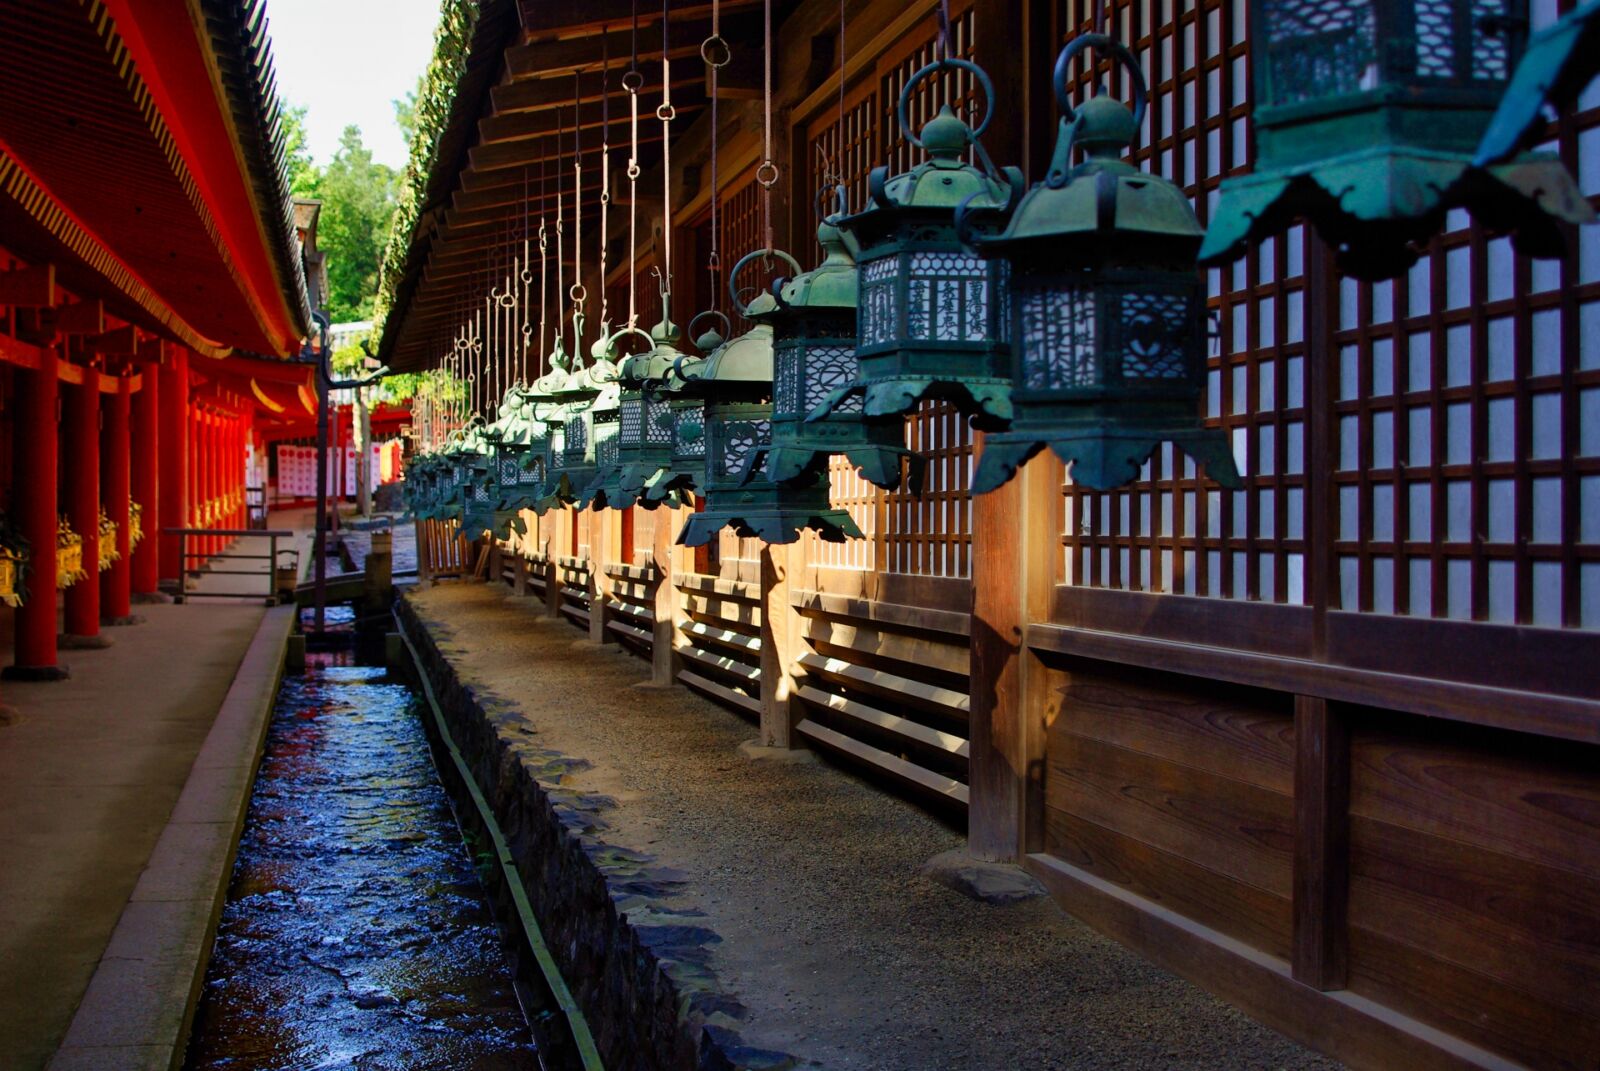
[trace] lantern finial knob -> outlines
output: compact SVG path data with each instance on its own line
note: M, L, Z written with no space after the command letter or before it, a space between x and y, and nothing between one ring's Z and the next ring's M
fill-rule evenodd
M1073 143L1092 157L1120 158L1125 150L1132 144L1137 132L1133 113L1124 103L1106 94L1097 94L1077 109Z
M973 139L973 131L952 110L946 103L941 108L938 114L924 126L920 136L922 145L936 163L959 164L961 155L966 151Z

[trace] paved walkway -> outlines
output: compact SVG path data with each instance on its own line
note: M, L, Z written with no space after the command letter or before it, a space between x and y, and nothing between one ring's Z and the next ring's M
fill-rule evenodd
M621 652L574 646L581 634L564 622L543 618L538 600L511 597L499 585L453 584L407 595L464 684L494 709L494 727L511 754L558 752L576 761L559 787L593 801L581 808L608 845L684 878L656 910L685 916L716 935L703 948L719 989L745 1006L737 1027L747 1044L788 1052L834 1071L975 1071L1131 1068L1306 1069L1333 1065L1071 919L1046 898L1001 907L975 902L918 874L929 857L961 846L963 837L924 812L824 763L751 761L738 748L755 735L752 724L681 689L645 693L631 687L647 677L646 664ZM631 895L618 909L645 911Z
M183 831L170 819L267 612L263 600L203 600L184 604L135 604L143 624L102 630L113 642L107 648L62 650L60 658L72 671L66 682L0 684L0 699L11 713L0 717L0 1070L21 1071L44 1067L61 1043L143 874L147 877L158 844ZM0 652L12 649L12 614L0 610ZM219 795L248 793L248 775L228 774L240 784L215 786ZM244 690L270 693L271 683L252 672ZM298 515L274 516L273 527L305 528ZM191 868L206 854L186 849L177 852ZM309 564L309 532L286 542L308 548L302 565Z
M110 630L115 644L105 649L63 651L73 676L65 682L3 685L0 696L16 713L16 720L0 728L0 947L0 1068L39 1068L54 1052L170 815L265 608L241 604L140 605L145 624Z

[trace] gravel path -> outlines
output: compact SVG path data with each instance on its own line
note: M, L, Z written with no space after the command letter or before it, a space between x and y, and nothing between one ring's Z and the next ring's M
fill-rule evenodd
M919 876L918 867L933 855L961 846L962 835L915 807L825 763L783 764L746 760L736 747L754 736L752 724L684 690L636 691L648 668L638 659L613 650L574 646L582 634L564 622L542 619L536 600L511 598L500 586L454 584L409 596L464 680L522 711L525 729L542 745L594 764L572 777L572 788L615 797L606 840L653 855L690 875L683 906L698 908L721 938L710 962L723 986L750 1009L741 1029L747 1042L794 1053L838 1071L995 1071L1079 1068L1304 1068L1336 1066L1079 924L1045 898L1003 908L977 903Z

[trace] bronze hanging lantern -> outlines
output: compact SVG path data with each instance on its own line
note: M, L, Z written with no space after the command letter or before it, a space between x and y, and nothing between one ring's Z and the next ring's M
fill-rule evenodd
M1170 441L1205 466L1208 476L1227 487L1240 485L1231 450L1222 430L1203 427L1198 411L1206 380L1205 298L1195 257L1204 233L1183 191L1167 179L1138 170L1120 158L1136 135L1147 101L1140 67L1126 48L1108 36L1082 34L1060 53L1053 81L1064 116L1047 178L1027 192L998 236L970 238L982 255L1007 259L1014 414L1010 429L987 435L973 480L974 493L987 492L1005 483L1027 459L1048 445L1066 463L1075 484L1101 491L1128 483L1161 442ZM1123 63L1133 88L1134 109L1100 91L1074 111L1064 81L1073 57L1090 47ZM1073 149L1083 148L1088 159L1073 167ZM965 205L957 217L964 227L971 218Z
M663 318L647 333L635 327L624 327L610 337L613 346L630 333L648 342L650 348L621 360L617 377L618 395L617 424L614 453L607 451L608 463L602 466L592 488L592 501L606 508L626 509L636 504L653 509L666 499L646 499L646 489L662 477L672 467L672 436L670 416L670 390L666 387L671 367L684 356L676 347L682 333L669 316L670 295L663 292Z
M544 454L550 428L537 418L538 395L522 385L514 385L507 390L499 412L499 418L486 429L486 435L493 444L498 512L511 515L510 525L520 531L524 529L516 516L521 510L532 506L544 481Z
M953 213L959 204L998 209L1012 202L1024 183L1017 168L996 171L979 140L994 115L993 87L983 70L969 61L944 58L919 70L907 81L897 104L897 119L907 141L927 151L928 159L908 172L890 177L885 166L869 174L870 205L864 211L838 219L837 226L858 252L859 289L856 382L833 391L810 415L819 421L858 395L867 418L909 413L925 396L951 401L981 429L1003 428L1011 415L1004 316L998 299L1004 285L1004 261L980 259L962 244L954 225ZM988 109L976 128L969 127L947 105L917 133L907 118L907 106L916 87L930 76L952 69L967 71L984 92ZM983 163L981 169L964 162L970 150Z
M1224 263L1303 216L1336 251L1342 271L1370 281L1397 276L1417 260L1420 246L1441 230L1448 209L1464 208L1491 230L1510 232L1517 251L1536 257L1562 256L1566 249L1561 224L1593 221L1594 213L1557 157L1532 153L1492 167L1474 163L1474 155L1522 51L1527 22L1526 0L1347 0L1250 0L1256 156L1254 173L1225 180L1200 256L1202 264Z
M716 346L683 389L704 398L705 455L702 485L706 507L689 518L677 542L694 547L710 542L726 526L742 537L754 537L770 544L795 543L803 529L812 528L824 540L838 542L863 535L847 511L832 508L829 498L830 482L827 472L807 468L789 482L776 479L770 466L773 447L774 328L766 319L777 306L772 294L759 295L748 307L741 305L734 285L741 270L755 258L768 256L768 250L759 250L743 257L729 274L729 287L735 306L757 324L746 333ZM771 251L797 268L793 257ZM710 332L706 345L721 338Z
M773 300L742 310L743 314L773 328L774 374L771 451L767 471L772 479L784 483L827 472L830 457L840 453L872 484L892 491L900 486L907 462L912 492L919 493L925 469L924 459L906 448L902 417L867 417L859 393L844 398L822 418L808 423L805 417L837 390L855 382L859 366L856 355L857 266L836 223L838 214L825 218L816 231L825 256L817 267L805 273L790 259L798 274L790 280L776 279L771 289Z

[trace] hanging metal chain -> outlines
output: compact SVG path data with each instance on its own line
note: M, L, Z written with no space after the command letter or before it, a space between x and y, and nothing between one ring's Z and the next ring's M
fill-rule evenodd
M637 218L637 180L640 174L638 159L638 94L644 78L637 68L637 0L634 1L633 10L632 64L621 80L623 86L629 95L630 111L630 148L626 173L629 184L629 219L628 326L631 330L637 327L636 291L637 270L636 266L637 248L636 232Z
M763 229L765 250L768 255L763 265L770 267L770 255L774 249L774 235L772 223L772 189L779 177L779 170L773 159L772 146L772 69L773 47L772 24L772 0L764 0L764 34L763 139L763 159L756 172L756 180L762 188Z
M565 132L563 111L558 106L557 160L556 175L557 184L556 199L557 204L556 225L556 254L558 283L557 287L558 307L567 295L564 266L564 213L562 196L563 176L565 165L564 152L562 144ZM561 343L564 337L564 320L558 308L557 325L555 334L557 346Z
M574 70L574 192L574 281L568 293L573 303L573 330L571 355L572 367L576 370L582 363L582 336L584 320L583 307L587 296L582 274L582 195L581 98L579 72Z
M719 70L731 60L731 48L720 33L720 0L712 0L712 33L701 43L700 52L709 72L711 121L710 238L707 265L711 298L710 307L713 312L718 310L721 290L720 233L719 218L720 196L719 161Z
M668 11L670 0L663 0L662 11L662 102L657 109L657 115L662 124L663 146L663 250L661 280L664 310L671 293L671 261L673 224L670 193L671 177L670 140L670 123L676 114L671 102L671 78L670 73Z
M540 151L540 214L538 232L538 242L540 261L539 340L535 381L546 374L545 362L546 348L548 281L548 267L547 263L548 241L544 213L547 200L547 182L545 153Z
M521 293L520 348L516 365L517 371L515 383L520 387L528 383L528 358L532 334L531 313L531 285L532 281L528 207L529 184L528 167L524 165L523 246L520 271Z
M602 123L600 169L601 175L599 260L601 331L609 332L608 290L607 281L607 249L609 241L608 210L610 199L609 132L609 37L603 33L601 91Z

